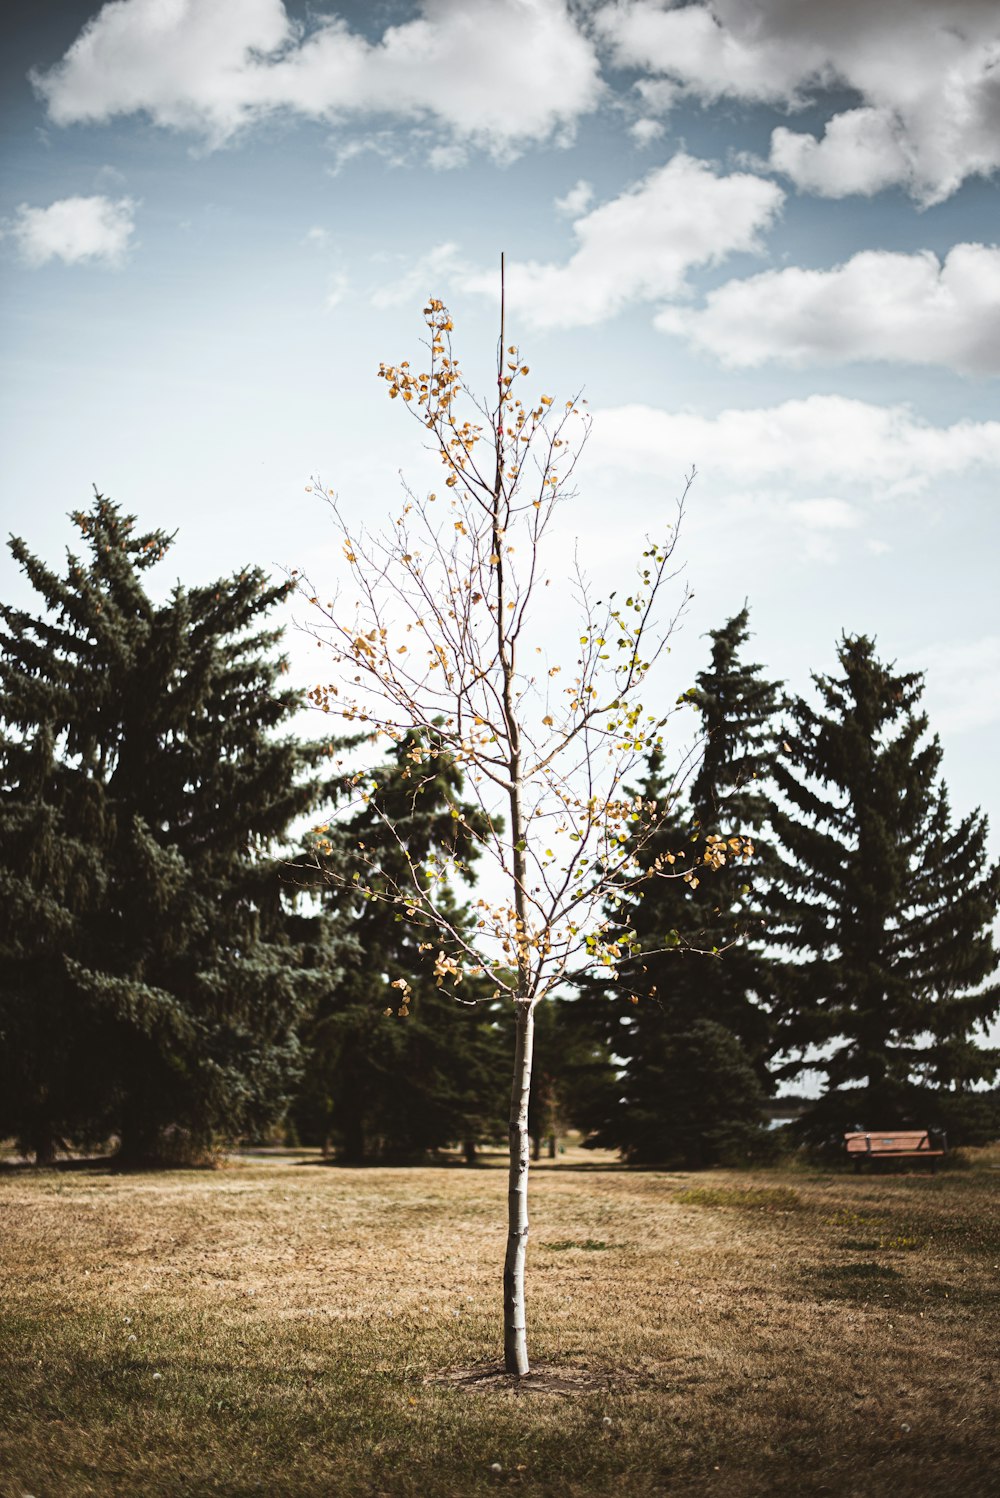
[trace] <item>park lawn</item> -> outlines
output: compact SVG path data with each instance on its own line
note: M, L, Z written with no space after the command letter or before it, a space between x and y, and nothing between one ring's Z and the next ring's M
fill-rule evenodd
M971 1152L965 1168L867 1176L802 1169L692 1174L625 1170L580 1151L534 1171L528 1285L530 1346L539 1374L514 1387L497 1373L506 1179L499 1156L480 1168L338 1169L310 1159L241 1160L214 1171L120 1176L99 1168L0 1174L0 1494L7 1498L197 1495L478 1495L671 1495L995 1498L1000 1491L999 1339L1000 1150Z

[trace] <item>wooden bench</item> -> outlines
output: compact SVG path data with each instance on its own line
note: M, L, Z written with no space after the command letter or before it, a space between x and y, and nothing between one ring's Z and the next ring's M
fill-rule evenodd
M854 1162L855 1171L859 1173L865 1160L873 1162L883 1159L926 1159L930 1161L932 1173L936 1171L937 1161L946 1154L947 1147L944 1133L938 1135L941 1147L932 1143L930 1131L924 1130L877 1132L854 1131L846 1133L844 1137L847 1152Z

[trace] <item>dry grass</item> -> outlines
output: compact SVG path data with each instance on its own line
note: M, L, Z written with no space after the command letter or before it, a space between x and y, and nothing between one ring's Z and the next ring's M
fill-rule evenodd
M1000 1493L997 1380L1000 1149L959 1171L865 1176L799 1170L689 1175L596 1168L590 1155L541 1166L535 1176L528 1307L538 1376L516 1389L496 1373L505 1180L501 1169L343 1170L293 1161L245 1161L215 1172L122 1177L95 1170L8 1173L0 1179L0 1254L4 1263L0 1464L2 1498L130 1495L473 1495L513 1488L523 1495L690 1495L864 1498L994 1498Z

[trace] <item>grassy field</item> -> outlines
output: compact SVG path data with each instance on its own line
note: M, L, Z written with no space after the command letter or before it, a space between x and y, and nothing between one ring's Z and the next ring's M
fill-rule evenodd
M475 1495L510 1490L523 1495L834 1495L838 1498L993 1498L1000 1493L1000 1305L1000 1149L975 1153L966 1169L873 1176L798 1170L691 1174L627 1171L582 1153L536 1169L529 1257L529 1324L537 1374L516 1388L496 1372L505 1181L500 1159L483 1168L335 1169L314 1160L243 1160L213 1172L118 1176L98 1168L41 1172L9 1170L0 1177L0 1260L2 1267L0 1490L4 1498L127 1495Z

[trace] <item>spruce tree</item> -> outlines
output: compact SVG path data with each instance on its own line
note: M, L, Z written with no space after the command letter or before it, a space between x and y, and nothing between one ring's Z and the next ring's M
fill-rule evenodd
M878 660L872 640L844 635L837 650L842 676L813 676L821 705L794 702L786 756L775 768L780 800L770 815L781 850L768 934L787 954L782 977L782 1043L789 1056L784 1075L808 1065L824 1075L832 1096L813 1113L841 1128L859 1122L878 1129L905 1121L915 1102L909 1091L915 1083L958 1092L995 1075L1000 1055L972 1043L976 1029L986 1027L1000 1009L992 929L1000 886L1000 868L987 860L987 821L978 810L955 821L940 773L942 750L920 706L924 677Z
M595 1023L596 1007L574 993L555 996L539 1010L537 1021L538 1056L532 1074L528 1116L533 1158L538 1159L545 1151L551 1159L557 1155L559 1138L570 1130L578 1130L584 1137L596 1131L613 1112L620 1092L617 1071L606 1037L606 1023ZM501 1012L501 1022L509 1042L512 1026L510 1014Z
M766 678L762 664L746 662L740 654L750 637L747 605L711 636L711 664L699 674L690 697L701 717L703 754L688 797L693 827L699 835L705 872L697 889L689 893L689 910L702 947L726 949L715 969L691 969L691 977L704 996L697 1016L721 1025L739 1040L765 1088L770 1086L768 1063L773 1050L771 965L762 949L761 899L776 866L766 827L770 802L768 787L777 745L778 718L784 701L781 683ZM748 864L729 861L715 868L711 854L712 839L736 834L753 837L754 853Z
M307 1070L292 1115L303 1141L329 1143L348 1162L376 1159L415 1159L454 1143L463 1143L471 1160L477 1141L500 1132L493 1117L506 1072L506 1051L501 1049L492 1005L466 983L461 1006L448 991L439 956L443 948L413 916L359 893L345 873L359 844L370 854L377 848L382 880L407 881L410 859L421 863L441 851L459 856L472 883L482 815L461 800L462 778L452 759L415 732L401 737L389 762L370 772L379 789L378 809L369 796L357 810L320 831L313 845L323 899L349 937L353 955L338 983L324 994L309 1030ZM439 885L437 898L459 930L470 920L449 887Z
M624 1065L618 1099L595 1131L595 1142L619 1147L633 1160L681 1159L693 1167L745 1156L748 1149L758 1146L764 1093L770 1086L768 1061L773 1049L771 968L761 949L760 887L766 884L774 857L759 836L769 809L765 786L773 756L781 685L765 678L762 666L742 660L741 651L749 636L747 607L711 635L711 660L687 695L702 717L702 753L686 804L665 775L662 753L651 755L642 799L675 802L672 813L645 854L648 861L665 854L676 856L679 869L693 857L701 867L681 879L654 881L630 915L641 951L622 966L618 985L622 997L604 1013L603 1036ZM725 857L731 837L752 837L755 855L746 863Z
M119 1132L123 1158L148 1161L181 1144L196 1152L218 1135L259 1129L283 1110L300 1060L296 1026L323 982L328 957L317 921L291 913L281 884L279 855L292 822L314 805L324 786L315 771L324 751L275 734L300 705L300 695L277 684L285 662L272 654L281 632L261 626L292 585L273 585L258 568L202 587L175 587L163 604L150 599L144 576L168 551L171 539L161 531L138 533L134 519L99 494L90 510L72 515L88 551L84 559L69 553L66 576L57 575L15 538L10 548L45 605L41 616L3 605L2 699L4 787L0 804L0 884L12 918L0 949L1 1129L15 1133L43 1159L59 1140Z

